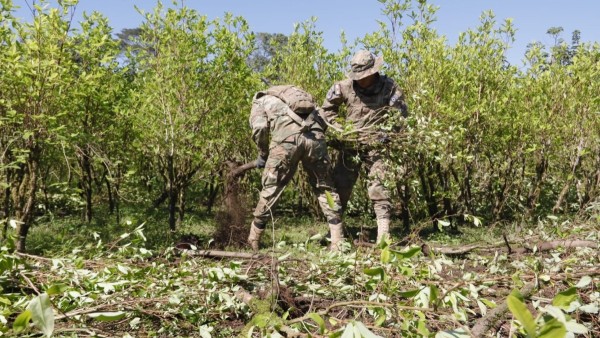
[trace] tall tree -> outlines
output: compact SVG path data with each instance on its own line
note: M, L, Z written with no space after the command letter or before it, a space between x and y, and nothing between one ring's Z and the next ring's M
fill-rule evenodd
M246 64L251 49L251 35L244 20L227 15L223 22L217 21L210 22L190 8L169 9L163 14L164 9L160 3L142 24L139 44L149 47L136 54L133 61L138 68L134 83L137 89L133 96L133 113L136 117L136 130L140 138L136 144L162 180L169 205L169 226L172 231L184 215L186 191L194 179L211 177L217 172L221 161L228 156L232 146L244 143L235 141L239 136L238 127L246 118L244 112L258 81Z
M36 205L36 196L38 189L39 168L45 154L45 149L53 144L65 134L69 132L62 123L61 117L66 113L63 93L67 92L71 83L70 71L73 61L70 53L72 41L70 37L70 12L73 5L66 4L56 9L48 9L44 1L33 6L33 22L23 24L13 20L14 35L2 44L8 47L3 55L5 66L3 77L5 122L3 126L6 133L4 137L8 139L6 153L10 154L10 165L5 176L10 177L11 195L11 216L17 224L18 243L17 250L24 252L27 234L32 223Z
M73 56L75 60L71 74L73 78L71 89L66 95L69 99L71 111L68 115L70 119L64 123L77 133L71 133L69 143L72 148L79 170L79 185L85 206L82 218L89 223L92 219L93 201L93 189L95 176L99 176L104 172L109 172L112 155L106 148L107 143L122 140L119 124L122 120L117 118L116 107L124 94L124 78L120 67L117 61L117 57L120 51L119 43L111 38L112 31L106 18L95 12L90 15L84 15L84 19L81 23L81 32L72 36L74 43ZM100 180L108 180L113 176L104 174ZM122 147L127 148L127 143L121 143Z
M256 44L256 48L249 57L248 62L250 66L254 71L259 73L263 72L268 65L272 62L278 50L281 50L288 42L288 38L286 35L279 33L270 33L260 32L255 34Z

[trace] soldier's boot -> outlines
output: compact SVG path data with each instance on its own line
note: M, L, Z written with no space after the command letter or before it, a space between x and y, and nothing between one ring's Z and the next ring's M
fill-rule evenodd
M247 240L250 246L255 253L259 250L259 246L260 238L265 229L263 229L258 228L253 221L250 228L250 232Z
M329 224L330 235L331 243L329 249L332 251L337 251L335 252L341 251L341 248L343 240L343 225L340 221L339 223Z
M377 238L376 243L379 244L382 240L387 239L390 237L389 231L390 225L390 219L388 218L379 218L381 219L377 219Z

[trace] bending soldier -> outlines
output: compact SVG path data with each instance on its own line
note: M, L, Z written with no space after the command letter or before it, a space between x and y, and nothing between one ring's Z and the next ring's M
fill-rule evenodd
M307 173L310 184L317 195L319 204L328 221L331 235L331 250L338 250L343 237L342 232L341 207L338 195L334 190L330 174L330 162L324 133L325 125L319 115L311 95L295 86L286 85L272 87L265 91L259 92L254 96L250 119L250 125L252 129L252 137L258 148L259 155L256 161L257 167L264 168L262 176L262 190L255 210L248 241L254 251L258 251L260 238L270 218L271 212L285 187L293 177L300 162Z
M401 113L404 118L407 114L407 108L402 90L398 87L394 80L378 73L383 61L382 57L375 57L370 51L362 50L354 55L351 61L351 69L346 79L335 83L328 92L322 108L324 116L329 124L340 126L340 107L345 105L346 111L344 125L351 124L352 129L358 132L357 142L352 146L342 143L337 147L339 151L333 174L334 183L340 198L343 211L345 211L354 186L358 178L361 165L364 165L367 173L368 195L373 205L377 220L377 243L385 236L389 236L389 230L391 218L391 210L390 193L384 184L384 179L389 171L385 161L385 154L382 147L373 147L373 131L382 131L386 122L385 115L389 110L390 106ZM375 141L380 143L389 141L385 133L378 133Z

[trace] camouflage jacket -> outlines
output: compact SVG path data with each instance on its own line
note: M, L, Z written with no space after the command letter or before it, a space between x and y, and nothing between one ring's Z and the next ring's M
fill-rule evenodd
M342 105L346 108L345 118L346 122L350 122L356 130L371 124L377 125L387 122L381 115L385 113L384 110L390 107L397 109L401 113L403 117L407 116L408 111L403 92L397 85L394 80L383 75L380 75L378 80L372 87L365 89L361 89L352 79L347 79L337 82L331 87L321 108L324 117L333 125L340 125L335 121L338 119Z
M264 92L259 92L254 97L250 116L249 120L252 131L252 137L258 148L261 155L265 157L268 155L270 149L282 142L287 141L293 142L296 136L305 133L312 133L314 138L325 140L324 129L320 122L317 109L307 116L294 115L288 105L275 96L269 95ZM298 121L299 116L303 121Z

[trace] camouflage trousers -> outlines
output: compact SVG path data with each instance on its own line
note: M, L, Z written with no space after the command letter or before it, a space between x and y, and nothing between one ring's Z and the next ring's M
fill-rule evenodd
M359 176L360 171L363 166L367 174L366 178L368 187L368 196L372 203L377 219L390 219L391 213L390 191L384 184L384 179L389 172L389 170L379 150L362 150L344 149L339 151L337 161L333 170L333 176L335 187L339 195L343 211L345 211L355 185Z
M300 163L307 174L311 187L317 196L320 207L330 224L337 224L341 222L341 206L339 197L333 188L333 184L330 174L331 161L327 151L326 141L322 135L309 132L292 136L270 149L268 158L262 176L262 188L257 205L254 212L254 224L259 228L264 228L271 217L271 211L275 206L283 190L293 177ZM329 202L326 194L330 195Z

